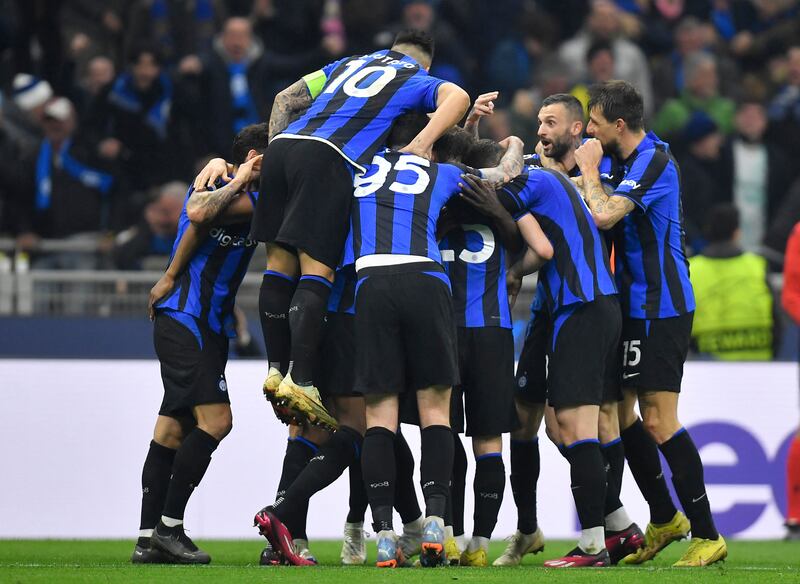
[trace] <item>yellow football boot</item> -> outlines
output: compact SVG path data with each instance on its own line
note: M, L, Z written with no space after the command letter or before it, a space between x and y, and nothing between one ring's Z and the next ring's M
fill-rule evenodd
M640 564L653 559L659 552L671 543L688 537L690 530L690 523L687 517L681 512L677 511L670 522L663 524L658 524L648 523L645 533L645 545L635 552L623 558L620 562L622 564Z
M724 538L720 535L717 540L712 540L700 538L692 538L688 549L681 559L674 563L672 567L698 567L707 566L726 559L728 554L727 550L727 546Z

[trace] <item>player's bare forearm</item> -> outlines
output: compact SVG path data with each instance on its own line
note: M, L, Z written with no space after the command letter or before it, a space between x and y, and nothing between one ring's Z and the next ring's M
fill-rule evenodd
M582 187L584 198L592 214L598 228L605 230L610 229L635 208L635 204L625 197L609 195L602 184L599 173L595 171L583 174Z
M506 146L506 151L497 166L492 168L481 169L482 178L489 181L496 189L508 182L520 174L524 165L523 156L524 142L515 136L511 136L504 141Z
M523 240L516 223L511 215L500 205L498 205L500 210L493 218L493 222L498 232L498 236L502 245L512 254L516 254L523 248Z
M541 269L541 267L548 261L535 251L529 247L528 247L523 255L510 269L514 275L520 278L533 273Z
M277 95L274 101L269 121L269 140L287 128L290 121L295 114L308 108L313 101L305 81L300 79Z
M187 216L193 224L202 225L208 225L214 222L217 218L228 206L235 198L241 195L244 186L241 179L235 177L229 183L218 189L213 191L194 191L190 197L186 207Z
M426 126L402 151L415 153L420 155L430 152L435 141L449 129L457 124L469 107L470 101L468 94L457 85L450 83L445 83L438 89L437 108L430 118Z
M188 265L191 259L210 230L210 226L198 225L190 222L183 234L167 269L166 274L175 280L181 275Z
M551 259L555 253L552 244L544 232L536 219L531 214L527 214L517 219L517 225L521 235L531 251L544 261Z

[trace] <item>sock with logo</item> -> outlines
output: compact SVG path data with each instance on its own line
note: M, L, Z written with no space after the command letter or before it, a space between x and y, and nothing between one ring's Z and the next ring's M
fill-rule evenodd
M690 521L692 536L701 538L714 540L719 537L712 516L704 482L704 474L702 462L696 447L686 429L682 428L668 440L659 446L672 472L672 482L686 514Z
M483 455L476 458L474 484L474 498L475 502L473 536L490 539L495 526L502 502L505 485L505 469L501 453L497 452Z
M290 331L288 315L289 306L297 284L296 279L278 272L268 270L264 272L259 294L259 309L260 319L264 341L270 366L277 368L285 375L287 371L290 354Z
M443 517L445 513L450 480L452 475L454 453L453 434L449 426L439 425L432 425L421 430L421 460L420 471L422 491L426 507L426 517L434 516Z
M467 467L468 468L467 455L458 433L453 432L454 453L453 460L453 469L450 486L451 512L451 517L454 534L457 537L464 534L464 521L465 499Z
M299 515L303 510L308 508L309 501L312 496L332 483L340 476L353 460L359 456L363 439L358 431L346 426L342 426L331 437L328 441L323 444L294 481L286 490L284 496L276 501L273 507L278 518L285 522L294 536L292 528L296 528Z
M413 477L414 473L415 463L413 455L408 444L400 430L395 435L394 449L396 468L396 480L394 506L401 518L404 524L411 523L422 515L417 496ZM362 458L362 473L363 471L363 456Z
M318 452L319 446L302 436L297 437L288 439L286 451L284 457L282 470L275 499L277 500L284 496L287 490L300 474L314 455ZM305 539L305 529L308 507L308 503L299 511L295 523L290 530L294 538Z
M361 457L357 456L351 463L349 467L349 509L346 521L349 523L363 523L368 503L361 468Z
M650 522L654 524L670 523L677 511L672 499L665 480L658 451L658 446L644 427L641 420L637 419L635 423L621 432L624 448L624 453L630 469L639 488L650 508Z
M144 540L137 543L143 547L149 547L149 539L162 513L175 457L177 451L151 441L146 459L143 466L141 481L142 487L142 500L140 522L140 540Z
M291 332L291 352L290 371L293 381L299 385L311 385L313 378L313 370L315 365L317 352L324 326L328 300L332 284L324 278L314 275L301 277L291 301L289 309L289 324Z
M791 525L800 525L800 435L796 435L793 440L790 447L787 460L787 496L788 500L787 517L787 523Z
M511 474L510 479L514 501L517 508L518 519L517 528L523 534L533 534L538 529L537 509L537 485L540 472L540 458L538 438L530 440L511 440L510 452L511 456Z
M218 440L196 426L183 441L175 456L172 468L172 474L167 491L164 506L163 515L177 520L183 519L186 506L193 491L200 483L210 463L211 457L219 444Z
M598 527L603 527L604 507L606 484L605 467L598 440L589 439L576 442L566 448L566 455L570 464L571 488L582 530L588 530Z
M624 468L624 449L622 444L621 437L606 444L601 444L601 451L603 455L606 474L606 495L604 508L606 516L620 508L622 504L620 500L621 484Z
M393 511L396 475L397 471L395 461L395 434L386 428L380 427L372 427L367 430L364 438L362 452L362 472L366 491L373 519L373 530L377 533L384 530L393 530Z

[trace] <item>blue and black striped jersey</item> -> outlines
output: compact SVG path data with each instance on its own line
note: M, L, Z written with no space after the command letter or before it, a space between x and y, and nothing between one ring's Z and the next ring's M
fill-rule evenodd
M685 236L681 195L680 172L667 144L650 131L627 160L623 161L624 177L613 194L629 198L637 207L622 220L622 229L616 229L614 235L616 254L616 275L624 315L634 318L653 319L675 317L695 310L695 300L689 276L689 264L685 252Z
M383 146L393 123L396 118L411 111L430 112L436 110L437 90L444 81L431 76L412 57L386 49L365 56L353 56L331 63L322 69L326 79L321 92L304 115L289 125L277 138L303 138L324 141L339 151L350 163L363 172L375 153Z
M549 310L554 316L559 309L572 304L589 302L600 296L617 294L605 244L584 201L566 176L558 172L529 166L525 171L500 191L500 200L517 219L530 211L537 220L554 248L554 257L539 271L539 277L544 289Z
M436 238L436 225L441 209L450 198L459 192L459 181L466 168L450 164L435 163L415 155L386 150L375 155L366 172L356 175L351 221L353 251L355 260L373 254L400 254L426 257L440 264L442 260Z
M258 242L249 239L250 221L242 223L213 227L194 255L177 281L173 292L155 305L157 310L169 309L191 315L203 322L214 332L235 338L233 308L237 291L246 273L249 262ZM193 189L189 188L179 222L179 229L172 251L173 256L190 223L185 208ZM258 197L257 193L248 193L254 206Z
M451 283L454 309L457 327L494 327L511 328L512 324L506 285L506 251L500 243L497 231L492 221L465 203L456 199L446 206L458 221L458 225L444 236L439 245L444 265Z

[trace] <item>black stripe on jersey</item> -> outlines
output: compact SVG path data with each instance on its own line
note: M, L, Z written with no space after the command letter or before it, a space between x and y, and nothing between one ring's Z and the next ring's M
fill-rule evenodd
M618 265L622 264L623 268L617 268L614 274L618 284L618 292L621 305L627 313L630 306L632 278L632 271L630 265L627 260L625 240L625 226L623 221L619 221L611 230L615 256L615 261Z
M556 177L561 185L565 190L569 198L579 231L581 237L584 257L591 272L594 277L594 295L600 295L599 282L599 277L596 266L594 245L595 239L595 233L592 228L586 215L584 204L572 183L562 174L556 171L548 169L543 169L547 172ZM608 268L607 262L605 267Z
M484 286L482 298L482 304L484 321L484 325L496 325L500 323L500 319L494 319L493 316L501 316L501 311L498 298L497 289L499 284L498 280L500 272L499 265L501 253L501 243L495 240L495 248L492 255L484 264Z
M394 166L399 155L387 155L386 158L392 165L385 181L375 194L376 209L375 222L375 254L392 254L394 235L394 216L396 212L394 205L395 193L389 189L389 185L393 184L397 179L399 172Z
M671 159L670 155L661 147L657 145L656 149L638 183L643 186L643 191L639 194L637 194L637 198L641 201L645 198L650 187L652 187L663 173Z
M673 228L672 221L667 226L663 243L664 247L664 275L674 308L680 314L686 313L686 300L674 256L670 248L670 235Z
M201 307L201 312L199 317L202 322L208 322L208 318L211 306L211 302L214 290L214 285L227 256L227 249L222 246L218 246L212 253L208 259L202 271L201 276L199 300Z
M645 305L636 308L644 310L648 318L657 318L660 310L661 288L661 272L660 259L657 250L657 240L654 228L646 214L636 213L634 219L641 251L642 263L646 284ZM646 252L645 249L656 250L656 252Z
M429 257L429 249L427 233L428 229L427 225L432 199L436 188L439 166L435 163L431 163L429 167L425 170L430 178L429 185L422 194L414 196L413 214L411 224L410 254L415 255ZM422 221L422 224L416 229L414 228L417 221Z
M179 279L180 292L178 306L178 311L184 311L191 285L191 276L189 266L187 266L183 271Z
M511 209L506 208L506 210L513 215L524 210L519 208L520 199L519 198L519 193L526 187L530 174L524 173L514 178L511 182L506 185L504 185L498 193L506 192L506 194L514 195L510 198L514 201L515 208ZM501 202L503 202L503 197L499 197Z
M236 289L231 289L231 283L241 283L248 267L251 255L245 249L245 252L240 259L239 264L230 279L228 285L229 287L227 295L221 306L221 314L228 314L232 313L236 297L236 293L238 289L238 284L237 284ZM224 322L220 323L224 328Z
M324 108L315 114L313 119L301 130L310 133L316 132L322 124L328 121L329 117L341 107L345 100L349 98L343 91L340 94L332 97L326 104ZM355 57L343 62L333 70L328 79L326 85L345 69L346 65L356 59Z
M570 291L584 302L588 300L583 290L578 270L572 259L568 243L563 231L557 223L546 216L534 213L535 217L550 241L554 243L556 250L552 259L555 263L557 271L562 280L562 285L559 292L558 306L563 306L565 285L569 287Z

